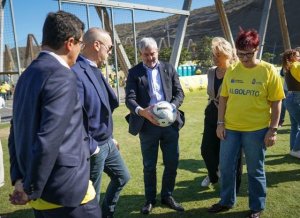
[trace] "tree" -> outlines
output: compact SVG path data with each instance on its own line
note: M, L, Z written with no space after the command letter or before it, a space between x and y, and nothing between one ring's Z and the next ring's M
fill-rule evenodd
M273 60L276 56L277 55L267 52L265 52L264 54L263 52L262 59L263 60L267 62L273 62Z
M168 47L166 48L160 49L159 54L159 60L167 62L169 62L172 50L173 49Z
M197 44L196 49L197 54L196 56L198 64L204 67L208 67L212 66L212 58L211 45L212 37L207 36L203 36Z
M187 61L190 61L192 56L191 54L192 53L188 51L187 48L182 48L181 54L180 57L179 64L182 64Z

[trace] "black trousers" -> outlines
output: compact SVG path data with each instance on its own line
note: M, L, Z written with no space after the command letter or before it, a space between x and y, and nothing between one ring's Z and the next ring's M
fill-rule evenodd
M214 103L212 102L205 108L204 129L203 136L201 146L201 154L206 165L208 171L208 175L211 183L217 183L219 178L217 174L218 170L219 162L220 144L220 140L216 134L218 114L218 110ZM236 187L238 193L241 181L242 169L242 154L238 161L236 173Z
M102 216L101 210L97 201L96 198L91 201L85 204L80 205L77 207L63 207L54 209L46 210L34 210L34 212L35 218L101 218Z

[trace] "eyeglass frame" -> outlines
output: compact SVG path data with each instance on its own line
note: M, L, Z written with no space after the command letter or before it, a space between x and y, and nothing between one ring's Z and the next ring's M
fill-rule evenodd
M78 39L75 39L74 37L74 42L75 40L78 44L79 42L79 44L82 49L85 45L83 41Z
M101 46L102 44L105 48L108 54L112 49L113 49L114 45L112 45L109 47L103 43L103 42L99 40L95 40L95 42L99 42Z
M241 53L237 51L236 54L239 58L244 58L246 56L248 58L252 58L257 50L256 50L252 52L242 53Z

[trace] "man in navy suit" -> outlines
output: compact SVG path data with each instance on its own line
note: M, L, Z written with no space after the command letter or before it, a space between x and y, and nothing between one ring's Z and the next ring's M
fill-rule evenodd
M100 194L101 180L103 171L109 176L111 180L107 188L102 207L103 217L113 217L118 199L121 191L130 178L128 170L120 154L117 141L113 137L113 126L112 113L119 105L117 98L114 92L103 76L99 69L105 62L110 54L113 47L111 38L107 31L97 28L90 28L84 35L83 39L84 47L81 54L77 60L77 62L72 68L77 77L78 90L82 104L87 112L89 120L88 123L89 129L91 160L91 179L95 188L97 196L97 199L100 203Z
M183 126L184 118L183 113L178 113L176 122L172 125L167 127L160 127L155 118L150 111L154 104L161 101L168 101L177 108L182 104L184 98L184 94L179 81L177 73L173 66L158 60L158 51L156 41L152 38L144 38L140 41L139 48L141 54L142 62L129 70L126 86L126 106L130 109L130 114L127 118L129 125L129 132L134 135L139 134L143 159L144 173L144 181L146 201L141 211L144 214L149 214L156 202L156 168L159 144L162 151L164 167L161 194L161 203L166 205L171 208L178 211L184 211L183 207L175 201L172 195L174 189L179 157L179 147L178 143L179 135L179 129Z
M70 68L75 62L81 49L84 24L75 16L66 12L60 11L56 13L49 13L45 21L43 28L42 50L39 55L22 74L19 79L14 94L12 124L9 139L9 146L11 169L11 179L15 189L10 198L12 204L20 205L28 203L34 208L35 217L42 218L54 217L73 218L91 217L96 218L101 217L101 211L95 197L95 191L89 179L89 152L87 131L84 126L82 107L77 90L76 77Z

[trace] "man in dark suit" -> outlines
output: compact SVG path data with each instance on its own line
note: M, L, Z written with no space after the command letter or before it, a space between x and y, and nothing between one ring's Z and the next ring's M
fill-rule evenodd
M97 196L97 199L100 203L100 194L101 180L103 171L109 176L111 180L107 188L102 207L103 217L113 217L118 199L121 191L130 178L128 170L120 154L117 141L113 137L113 125L112 114L115 108L119 106L118 100L114 92L103 76L98 67L102 66L110 54L113 46L111 38L107 31L97 28L90 28L84 35L83 39L84 47L81 54L77 60L77 63L71 68L77 76L78 90L82 104L87 112L89 119L89 129L91 160L91 179L95 188Z
M156 202L156 168L158 153L158 147L161 147L165 169L163 174L161 194L161 203L166 205L171 208L178 211L184 211L183 207L175 201L172 195L174 189L179 157L179 147L178 142L179 134L179 130L183 125L183 114L178 113L176 122L172 125L167 127L160 127L152 113L151 109L155 103L162 101L168 101L177 108L182 104L184 98L184 94L179 81L177 73L173 66L158 60L158 51L156 41L152 38L144 38L140 41L139 48L143 62L130 69L126 85L126 106L130 109L130 114L127 118L129 125L129 132L134 135L139 134L143 159L144 173L144 181L146 201L141 211L144 214L149 214Z
M56 13L49 13L45 21L43 28L42 50L39 55L22 74L19 79L14 94L12 124L9 139L9 146L11 169L11 179L15 189L10 198L12 204L20 205L28 203L34 208L35 217L42 218L54 217L73 218L91 217L96 218L101 217L101 211L95 197L95 192L89 178L89 157L88 136L83 124L83 115L82 108L77 90L75 74L71 71L70 66L74 64L81 49L84 24L75 16L66 12L60 11Z

